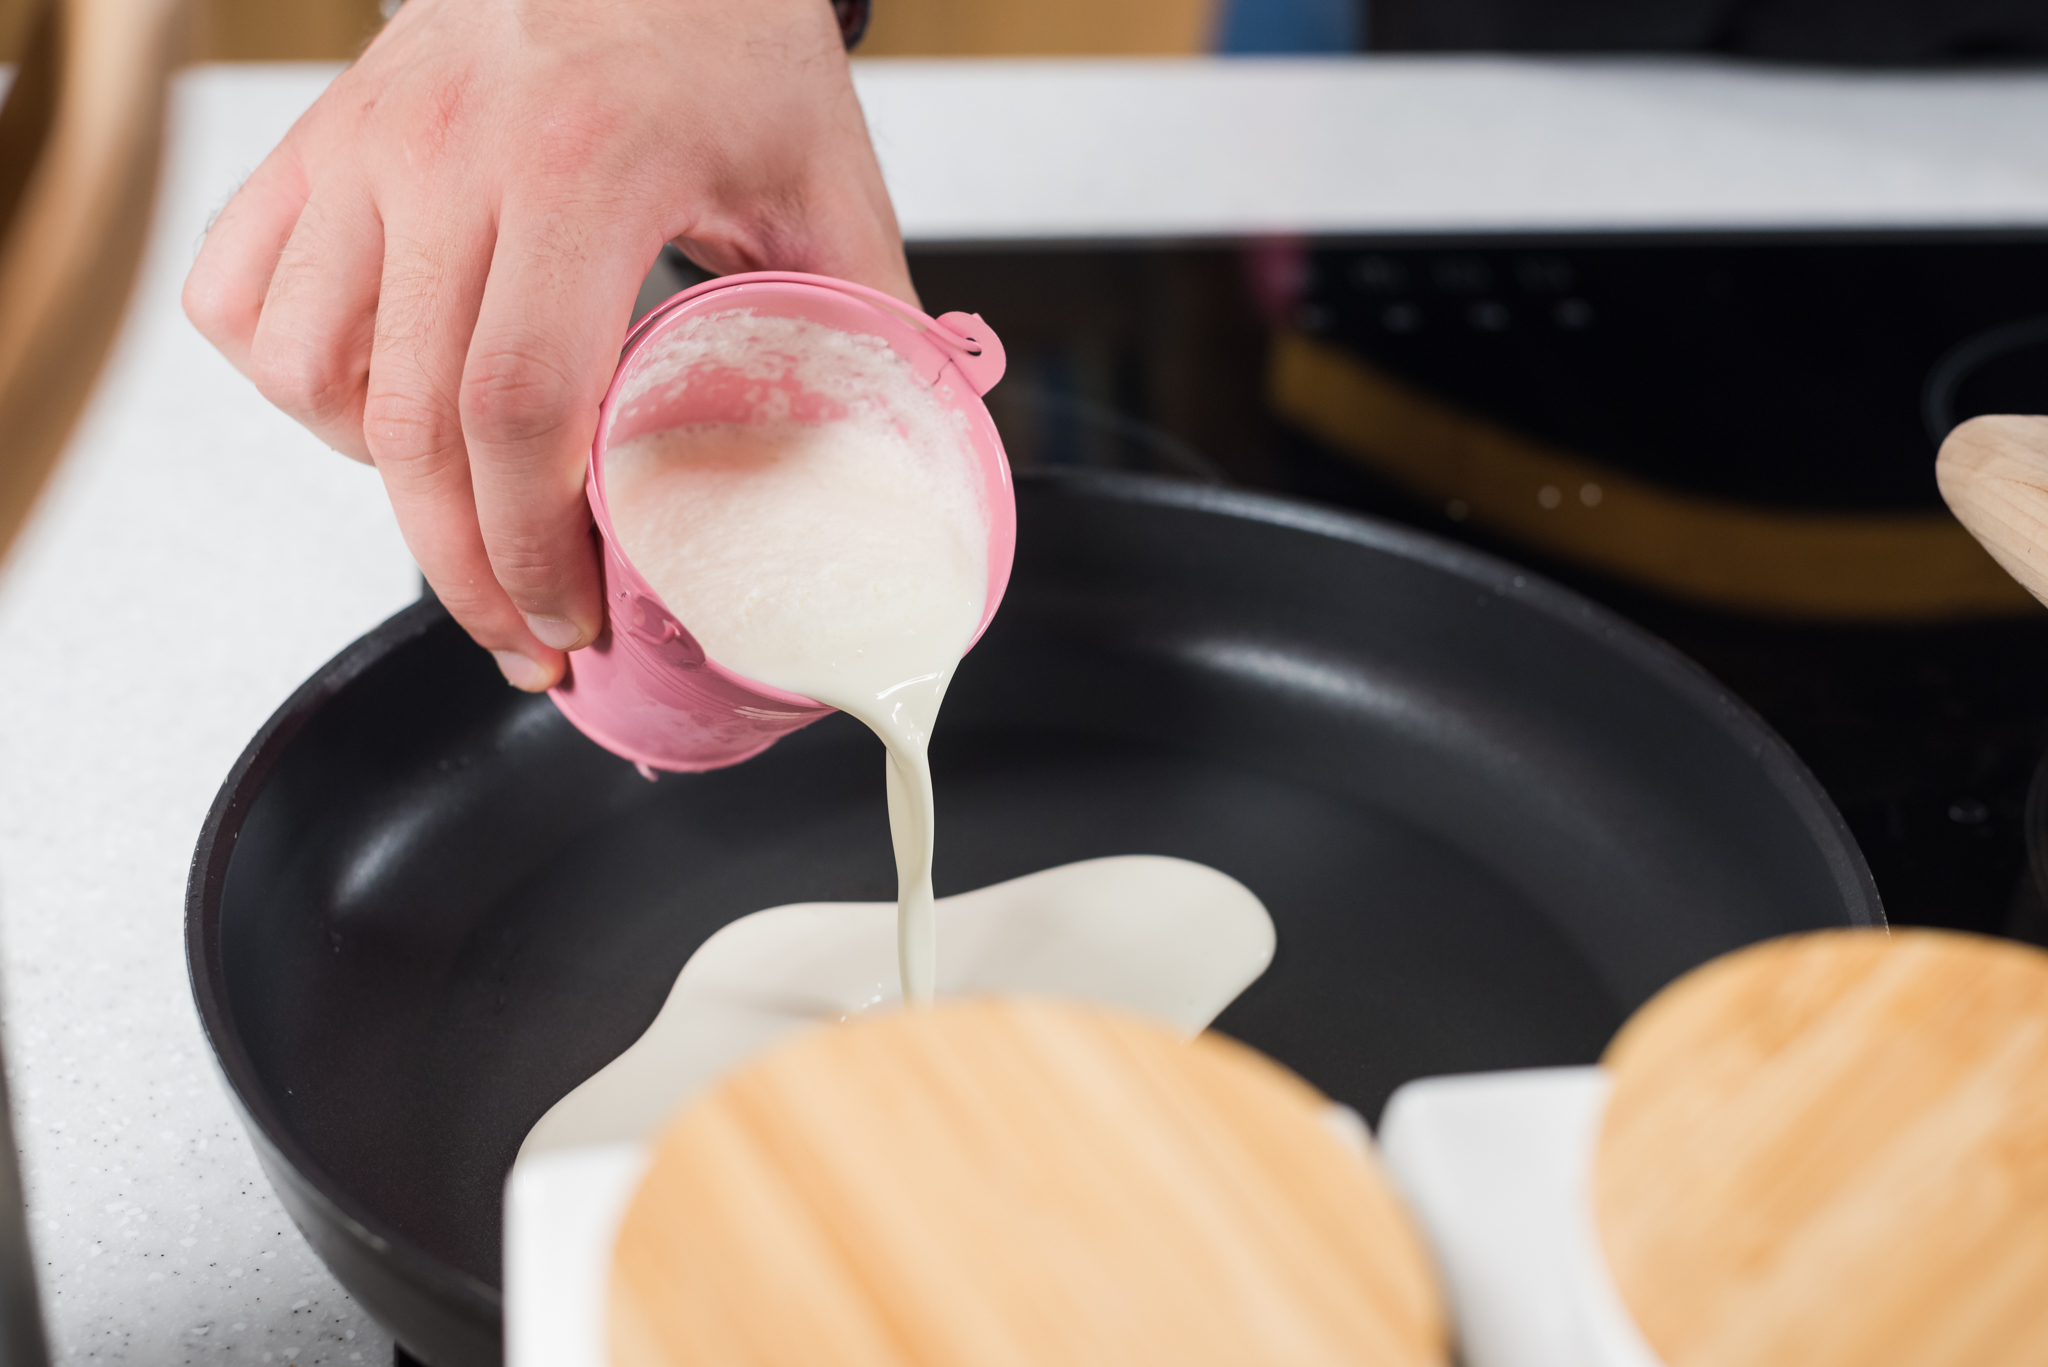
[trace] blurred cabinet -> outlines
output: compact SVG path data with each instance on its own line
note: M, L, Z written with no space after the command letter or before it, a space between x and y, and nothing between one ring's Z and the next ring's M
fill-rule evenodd
M912 0L879 0L862 53L874 56L1117 55L1188 55L1208 50L1218 21L1216 0ZM349 60L382 23L377 0L199 0L194 55L204 61ZM17 61L21 31L37 0L0 0L0 61Z
M382 22L377 0L196 0L191 54L198 61L347 60L353 58ZM29 17L39 6L42 0L0 0L0 61L17 62Z
M1217 0L964 0L875 0L873 19L860 51L864 56L1139 55L1190 55L1208 51L1217 21Z
M199 61L350 60L383 23L376 0L199 0L195 49Z

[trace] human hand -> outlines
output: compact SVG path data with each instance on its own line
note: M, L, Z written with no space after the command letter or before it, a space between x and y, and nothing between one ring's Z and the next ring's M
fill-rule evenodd
M194 325L272 401L339 451L377 466L410 549L437 595L517 687L538 691L560 680L566 651L588 644L602 628L603 602L582 479L591 440L640 282L667 241L713 272L790 268L849 278L915 302L897 228L826 0L410 0L352 68L340 75L219 215L185 284L184 305Z

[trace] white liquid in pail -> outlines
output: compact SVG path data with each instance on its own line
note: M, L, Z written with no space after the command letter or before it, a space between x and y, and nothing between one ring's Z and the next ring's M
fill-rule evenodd
M936 825L927 749L947 684L982 619L987 589L987 523L963 421L931 395L910 365L882 342L807 321L731 313L693 320L664 341L661 364L677 372L706 360L759 372L761 389L754 422L699 425L646 434L608 449L604 469L606 498L619 547L713 660L743 675L845 711L875 730L887 749L887 794L898 877L898 957L904 997L929 1001L937 973L931 871Z

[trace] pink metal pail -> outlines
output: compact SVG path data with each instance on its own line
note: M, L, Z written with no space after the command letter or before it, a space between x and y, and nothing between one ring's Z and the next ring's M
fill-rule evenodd
M1009 578L1015 543L1015 507L1007 459L981 396L1002 377L1005 362L1001 342L977 315L951 313L935 320L878 291L837 279L796 273L764 272L722 277L680 293L646 315L630 336L601 412L586 478L587 495L602 542L602 569L608 624L593 646L571 653L566 677L549 695L565 716L595 742L648 770L701 771L738 763L833 710L808 698L747 678L712 660L627 559L616 542L604 495L604 456L611 442L694 423L748 421L766 386L746 383L731 369L696 366L673 378L649 379L661 338L685 318L741 310L765 316L798 318L882 339L907 360L949 407L965 415L972 441L962 457L975 463L988 530L986 605L976 640L996 611ZM794 394L788 411L802 412L802 394Z

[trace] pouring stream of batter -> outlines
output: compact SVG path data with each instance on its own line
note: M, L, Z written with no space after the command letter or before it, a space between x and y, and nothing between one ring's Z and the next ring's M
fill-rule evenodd
M759 377L761 397L752 421L702 424L646 434L609 448L604 471L607 501L620 547L712 659L751 678L846 711L873 729L887 748L887 796L898 879L899 968L906 1001L928 1002L934 989L937 951L931 875L936 821L927 749L945 689L981 621L987 593L986 523L961 421L931 396L910 366L882 342L810 322L737 312L700 319L669 343L679 366L696 356Z

